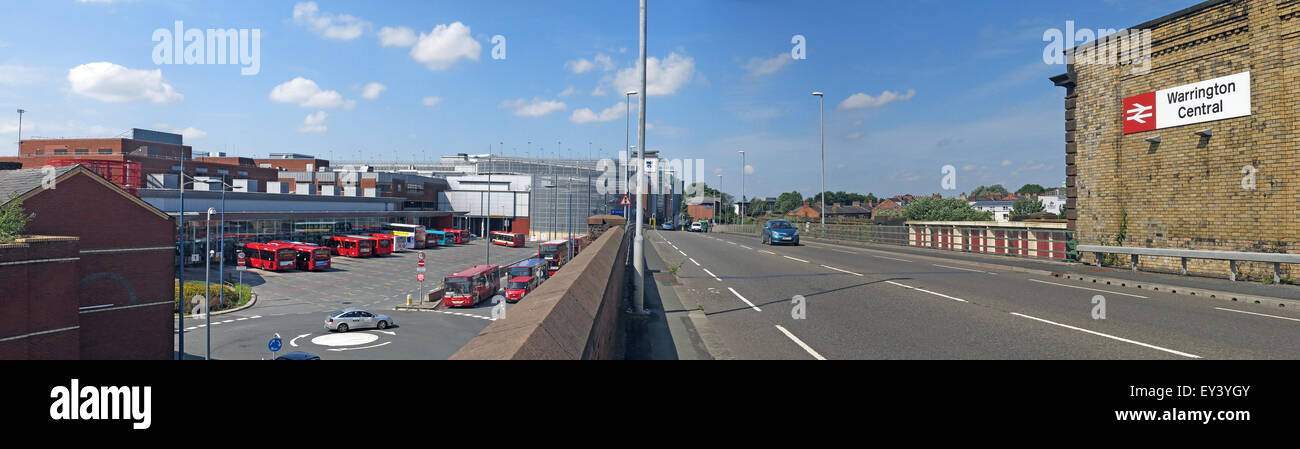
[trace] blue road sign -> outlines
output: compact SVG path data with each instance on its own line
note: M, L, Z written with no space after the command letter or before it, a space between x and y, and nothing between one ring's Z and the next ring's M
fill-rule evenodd
M623 216L623 210L621 209L611 209L610 211L611 215Z
M278 352L282 347L282 341L279 337L275 337L270 340L268 344L268 349L272 352Z

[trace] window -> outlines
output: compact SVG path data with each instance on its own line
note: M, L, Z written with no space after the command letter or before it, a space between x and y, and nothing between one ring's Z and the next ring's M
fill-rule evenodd
M55 149L54 151L54 155L65 155L67 154L67 150L65 149Z
M208 169L203 167L199 167L194 170L199 173L207 173L208 171Z
M80 155L89 154L89 150L87 149L81 148L83 149L76 149L74 153Z
M102 148L98 149L98 154L112 154L112 149L110 148Z
M240 176L248 176L248 172L246 171L239 171L236 173Z
M183 168L182 167L178 165L175 165L171 167L172 172L173 171L179 171Z
M44 150L42 149L38 149L34 151L36 155L42 155L44 154Z
M225 169L218 169L217 172L219 174L225 175L229 174L229 171Z

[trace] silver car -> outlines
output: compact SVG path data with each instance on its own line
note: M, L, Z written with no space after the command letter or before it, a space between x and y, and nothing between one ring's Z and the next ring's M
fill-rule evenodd
M335 312L329 315L323 324L325 328L332 331L346 332L351 329L373 327L379 329L385 329L394 324L392 318L386 315L378 314L374 314L364 310L352 308Z

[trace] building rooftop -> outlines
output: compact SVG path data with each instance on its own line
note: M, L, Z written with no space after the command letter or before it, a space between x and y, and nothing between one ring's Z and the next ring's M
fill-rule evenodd
M46 178L46 174L43 169L20 169L16 170L0 170L0 204L7 204L12 197L21 196L31 191L42 187L43 182ZM61 176L77 166L54 167L54 178Z

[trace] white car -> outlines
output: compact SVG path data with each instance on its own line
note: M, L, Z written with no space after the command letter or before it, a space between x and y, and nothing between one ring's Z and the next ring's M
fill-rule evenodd
M703 230L702 224L698 222L696 222L691 224L689 230L692 232L702 232Z
M332 313L328 316L324 323L325 328L332 331L345 332L351 329L370 327L381 329L385 329L394 324L392 318L386 315L378 314L373 314L367 311L360 309L346 309Z

